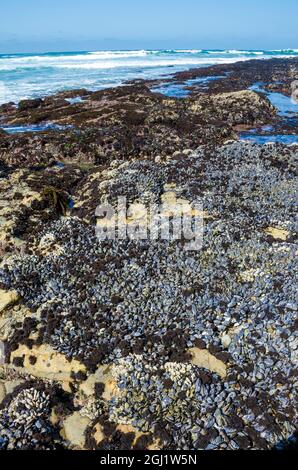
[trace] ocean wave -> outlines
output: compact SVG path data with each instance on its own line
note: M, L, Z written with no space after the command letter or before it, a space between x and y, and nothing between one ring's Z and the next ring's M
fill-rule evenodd
M218 50L186 49L169 49L167 50L132 50L79 52L77 53L54 53L30 55L26 55L0 56L0 71L9 71L31 68L58 67L60 63L64 68L82 68L97 68L112 67L111 62L115 62L115 67L129 65L132 60L140 60L139 65L143 66L143 60L150 61L159 60L162 67L167 59L172 62L175 66L177 59L181 64L180 60L184 61L186 65L191 62L192 59L196 60L210 56L215 60L222 57L228 59L232 56L239 57L263 57L291 55L298 53L298 49L284 49L268 51L252 50L240 50L236 49ZM98 64L102 63L102 67Z
M88 52L87 55L101 59L114 58L119 58L140 57L144 57L152 53L159 52L157 51L136 50L134 51L98 51Z
M197 54L202 52L202 49L191 49L189 50L177 50L178 53L184 53Z
M266 53L267 52L263 51L245 50L228 49L230 50L206 50L205 52L209 54L236 54L245 55L249 54L254 55L265 55Z
M172 53L177 54L181 53L182 54L198 54L203 52L203 50L201 49L169 49L160 51L158 52L162 53L170 54Z
M147 68L158 67L181 66L186 66L191 65L195 66L216 64L225 63L233 63L242 60L242 61L249 60L249 58L209 58L201 58L193 59L189 58L185 59L182 58L178 59L158 60L144 61L134 61L120 62L112 61L93 63L71 64L57 64L55 68L76 69L108 69L124 67L141 67Z
M298 53L298 49L272 49L274 50L269 50L269 52L284 53Z
M82 54L72 55L63 55L63 54L55 56L49 55L40 55L19 57L15 57L7 59L10 63L33 63L64 61L75 62L79 60L93 61L96 60L101 59L103 60L116 58L117 59L122 58L139 57L143 57L147 55L147 53L143 53L143 51L136 52L133 54L122 52L117 53L104 51L103 53L98 52ZM1 58L0 61L1 64Z
M142 68L186 66L192 66L209 65L223 63L233 63L237 61L248 60L251 58L251 54L234 54L234 58L227 54L212 51L212 55L204 53L196 55L195 53L187 54L160 55L136 56L131 55L127 57L119 55L110 57L107 53L105 56L91 55L84 55L49 57L36 56L28 58L0 60L0 73L11 72L31 71L31 73L37 73L42 70L65 69L85 69L94 70L136 68ZM261 59L265 55L261 54L256 56Z

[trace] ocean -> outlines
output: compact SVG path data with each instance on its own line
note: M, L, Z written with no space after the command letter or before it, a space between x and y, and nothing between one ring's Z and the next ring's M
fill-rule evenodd
M242 60L259 59L265 59L275 57L298 57L298 49L270 50L206 50L194 49L190 50L130 50L83 52L67 52L35 54L0 54L0 104L12 101L16 103L22 99L46 96L59 91L80 88L86 88L90 90L97 90L109 87L115 87L128 80L137 79L150 79L169 75L175 72L197 67L201 67L223 63L231 63Z

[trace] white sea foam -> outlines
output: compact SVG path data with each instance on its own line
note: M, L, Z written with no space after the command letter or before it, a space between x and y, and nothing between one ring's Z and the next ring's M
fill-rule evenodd
M82 69L107 69L141 67L158 67L198 65L221 63L239 60L238 58L236 59L217 57L196 57L192 54L183 57L176 55L159 57L155 56L141 57L139 58L132 56L125 57L120 55L111 57L108 55L102 56L85 54L87 55L45 57L41 56L29 57L17 59L4 59L0 60L0 71L11 71L37 69L41 70L45 68Z
M244 61L250 58L218 58L210 59L212 58L184 59L156 60L146 61L135 61L133 60L124 62L116 61L97 62L93 63L69 64L58 64L54 67L60 68L71 69L109 69L125 67L129 68L142 67L146 68L159 67L180 66L184 65L185 66L193 65L194 66L213 64L228 63L233 63L240 60Z
M96 58L105 60L106 59L120 58L139 57L144 57L150 54L151 53L155 53L159 51L135 50L137 51L99 51L89 52L88 55Z
M213 50L207 50L206 52L209 54L216 54L214 55L221 54L225 55L227 54L248 55L246 54L258 55L262 55L267 54L263 51L244 50L229 49L231 50L223 50L219 51Z
M170 50L166 52L170 52L186 54L198 54L203 52L203 50L201 49L180 49L182 50L178 49L180 50L172 50L174 51Z
M274 52L289 53L298 53L298 49L274 49L269 51L270 52Z

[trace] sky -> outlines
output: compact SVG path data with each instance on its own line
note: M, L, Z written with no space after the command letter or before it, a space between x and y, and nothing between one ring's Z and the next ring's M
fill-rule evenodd
M76 51L106 49L155 49L176 48L225 49L229 48L264 49L298 48L298 30L297 26L298 0L132 0L0 0L0 53L63 51Z

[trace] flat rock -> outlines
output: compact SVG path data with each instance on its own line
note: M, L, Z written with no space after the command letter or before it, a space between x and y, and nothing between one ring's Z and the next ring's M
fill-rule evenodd
M14 291L10 291L0 290L0 313L1 313L7 308L17 302L19 298L18 294Z
M223 362L219 360L206 349L200 349L195 347L188 350L192 356L192 360L191 362L195 365L199 367L205 368L212 372L215 372L223 378L226 376L227 368Z
M273 238L277 240L279 240L286 241L288 238L290 234L288 231L280 228L272 227L268 227L264 230L265 232L265 233L269 235Z
M11 355L11 363L16 358L23 357L24 368L26 372L36 377L64 382L72 382L72 373L83 372L85 371L85 366L81 364L78 360L69 360L62 354L56 351L50 345L43 345L30 349L24 345L20 345L17 350L13 351ZM33 364L29 361L33 356L37 361Z
M63 424L63 428L60 434L73 445L80 448L84 448L85 438L85 432L90 423L90 419L86 417L81 415L79 412L75 412L65 420Z
M104 400L108 401L114 396L118 394L119 392L116 381L112 374L112 365L105 366L100 366L95 373L90 375L87 380L80 385L80 390L87 396L94 396L94 388L96 383L100 383L104 384L105 388L102 397Z

